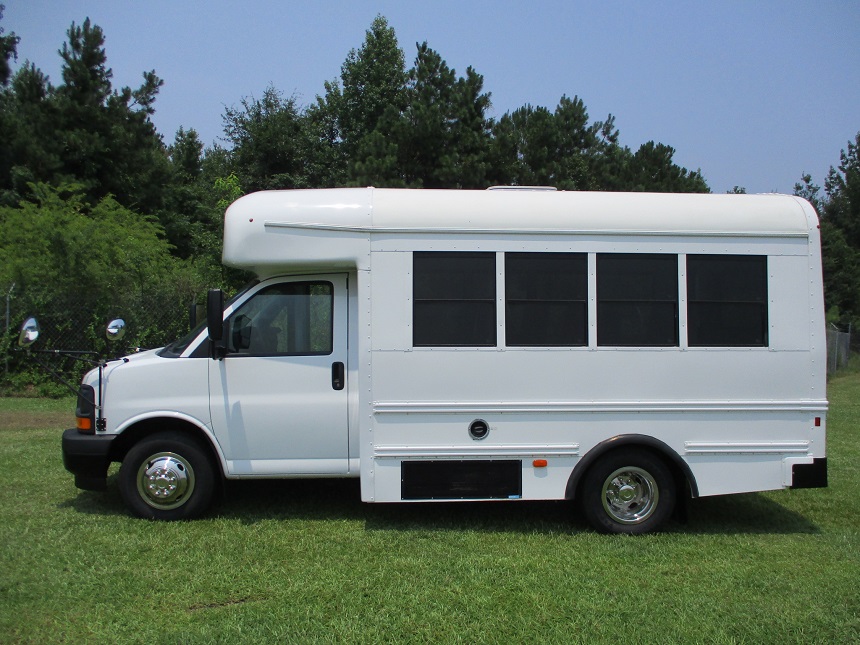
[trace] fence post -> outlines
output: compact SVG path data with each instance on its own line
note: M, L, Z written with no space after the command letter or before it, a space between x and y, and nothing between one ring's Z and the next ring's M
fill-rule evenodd
M5 326L5 335L8 343L10 325L10 302L12 293L15 287L15 283L13 281L6 295ZM4 352L4 374L8 379L9 365L9 356L8 347Z

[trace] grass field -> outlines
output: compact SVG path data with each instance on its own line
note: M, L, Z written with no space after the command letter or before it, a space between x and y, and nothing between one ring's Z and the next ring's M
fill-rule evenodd
M833 379L829 384L828 449L830 487L694 500L686 524L674 523L663 534L635 537L595 535L562 503L362 505L356 481L242 483L228 486L226 501L209 517L194 522L156 523L127 516L113 481L107 494L78 491L60 463L60 433L72 419L73 402L0 398L0 642L160 642L256 642L651 643L857 643L860 636L860 374Z

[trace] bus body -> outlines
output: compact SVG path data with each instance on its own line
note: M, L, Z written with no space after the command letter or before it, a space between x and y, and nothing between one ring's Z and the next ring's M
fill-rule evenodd
M826 355L819 229L816 213L806 201L793 196L560 192L541 190L448 191L367 188L271 191L244 196L225 215L223 263L254 272L259 280L223 306L210 305L209 325L166 348L137 354L105 368L97 406L104 419L88 434L71 429L64 434L64 460L81 488L102 488L109 461L123 461L118 484L128 505L140 516L170 519L199 515L209 504L218 478L361 477L361 498L367 502L579 499L590 523L602 531L637 533L659 528L679 498L826 485ZM94 372L82 384L97 398ZM95 416L95 407L82 404L78 416Z

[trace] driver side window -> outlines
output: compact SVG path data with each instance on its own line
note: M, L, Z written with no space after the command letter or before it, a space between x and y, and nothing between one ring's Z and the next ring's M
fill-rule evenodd
M333 288L330 282L293 282L272 285L261 290L234 312L229 319L227 341L229 353L247 356L313 355L328 354L332 353Z

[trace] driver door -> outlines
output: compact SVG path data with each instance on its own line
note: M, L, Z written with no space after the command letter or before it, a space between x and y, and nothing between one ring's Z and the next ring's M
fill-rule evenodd
M346 474L348 469L347 348L347 275L338 274L266 281L256 287L226 315L225 337L227 352L223 360L209 360L210 408L213 430L227 460L228 474L252 476L327 475Z

